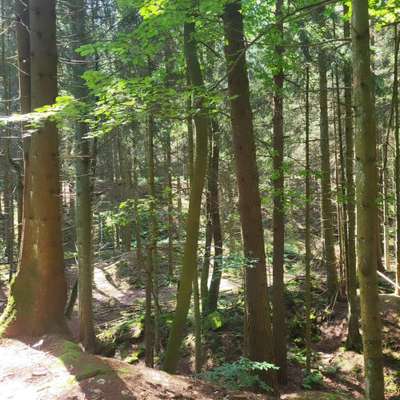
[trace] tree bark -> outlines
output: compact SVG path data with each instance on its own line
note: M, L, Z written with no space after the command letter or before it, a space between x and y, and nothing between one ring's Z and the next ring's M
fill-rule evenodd
M273 129L273 177L272 181L273 191L273 294L272 298L273 314L272 324L273 326L273 335L276 363L279 368L278 373L278 381L283 384L287 382L287 338L286 309L284 291L284 245L285 235L284 222L285 218L284 205L284 171L283 167L284 157L284 128L283 105L283 88L284 82L283 59L283 49L281 45L275 46L275 52L277 60L277 72L274 76L274 92ZM283 40L283 27L282 14L283 0L276 0L275 13L277 21L276 28L279 40Z
M78 265L79 269L78 280L79 320L79 337L86 351L94 352L96 341L93 317L93 300L92 296L93 284L92 221L92 195L90 142L86 137L88 130L87 124L78 121L75 126L75 154L76 158L75 165L76 178L75 187L76 191L75 212L76 236L78 255ZM86 44L87 38L85 23L86 17L84 0L74 0L70 3L71 21L71 31L76 41L81 45ZM71 90L76 98L83 101L88 97L88 91L82 76L85 71L83 58L78 53L74 56L79 62L73 65L73 83Z
M393 88L394 123L395 147L395 176L396 198L396 283L397 285L395 291L396 295L400 295L400 291L399 287L400 283L400 124L399 111L398 88L398 63L399 47L398 28L395 24L395 46L394 71L393 75L394 79Z
M41 127L32 135L26 174L30 174L25 183L24 199L29 196L29 207L24 207L24 212L21 257L17 274L11 286L8 304L1 319L2 333L8 337L20 335L37 336L45 333L65 331L64 307L66 300L66 283L64 274L61 221L61 207L57 127L53 121L45 121ZM57 92L57 66L55 0L31 0L29 7L30 12L31 88L31 105L33 109L54 103Z
M170 333L164 361L164 369L168 372L175 372L176 370L179 358L179 350L183 337L184 328L190 304L192 285L197 274L197 258L201 203L207 166L207 155L208 151L207 146L209 131L210 121L204 106L204 98L199 94L195 101L195 108L199 111L194 115L194 119L196 130L196 135L195 158L189 198L189 207L186 224L186 241L184 247L184 251L180 281L177 296L177 302L174 320ZM184 25L184 49L187 68L191 84L195 88L200 89L204 87L202 74L197 53L197 47L195 37L195 22L187 21Z
M336 265L334 230L334 217L332 204L331 181L330 158L329 132L328 119L327 94L327 62L325 50L320 49L318 53L319 80L320 88L319 98L320 106L320 140L321 162L321 197L322 217L324 248L324 258L327 275L328 297L332 300L338 289L338 279Z
M377 257L378 241L376 225L377 221L378 180L377 175L376 126L374 96L374 85L371 72L370 61L370 49L368 3L363 0L352 0L352 49L354 98L356 127L355 144L357 167L356 183L357 219L357 241L358 267L360 286L360 294L361 314L363 333L364 357L366 384L366 399L371 400L384 400L384 387L381 332L381 324L379 310L379 299L377 281Z
M243 18L241 12L241 4L240 0L236 0L225 5L223 17L226 44L225 52L228 75L228 90L230 98L230 112L231 118L235 159L239 193L239 210L241 222L244 247L244 255L246 259L246 276L245 280L246 292L246 338L248 345L247 352L251 360L273 362L271 318L268 297L266 274L266 263L264 243L257 163L252 114L250 103L249 83L246 63L243 24Z
M352 98L352 68L350 62L345 62L343 69L343 79L345 88L344 92L345 110L345 131L346 153L346 189L348 224L347 256L346 273L347 294L348 308L348 330L346 344L346 349L360 351L362 346L362 341L359 329L359 322L360 316L357 295L357 277L355 239L356 222L355 203L354 168L354 138L353 121ZM345 20L343 29L345 38L350 38L350 23ZM347 14L347 8L345 8L343 13Z
M220 284L222 276L222 264L223 248L220 215L219 188L219 171L220 137L221 133L217 122L215 120L212 122L213 136L212 155L210 169L210 206L212 229L212 235L214 243L214 248L213 271L208 296L208 308L207 312L210 313L217 309Z
M306 327L305 331L306 363L306 369L309 374L311 370L311 323L311 292L312 288L311 275L311 222L310 215L311 209L310 170L310 121L309 87L310 75L309 67L307 64L306 71L306 93L305 116L306 121L305 128L306 135L305 146L306 163L305 186L306 205L305 206L305 273L306 277L305 296L305 311Z

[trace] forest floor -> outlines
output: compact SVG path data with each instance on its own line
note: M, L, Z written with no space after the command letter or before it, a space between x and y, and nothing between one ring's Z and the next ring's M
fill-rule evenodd
M146 368L143 364L143 336L144 272L134 267L126 255L119 255L96 264L94 278L95 317L103 354L110 357L100 357L82 353L79 347L70 341L54 337L45 337L31 341L3 340L0 344L0 400L44 400L63 399L68 400L170 399L268 399L266 395L239 391L235 392L206 382L207 376L195 377L193 351L192 318L189 314L188 334L184 344L182 361L179 367L179 375L171 376L160 371ZM363 399L363 362L362 355L344 350L347 304L339 299L332 308L315 308L315 329L313 333L314 371L307 377L304 372L303 326L302 278L294 274L287 279L289 289L288 306L290 317L289 383L282 390L282 399L314 400ZM211 321L203 321L208 328L205 369L209 370L224 363L235 362L242 353L242 340L241 331L242 311L241 280L235 273L226 273L223 278L221 288L220 310ZM384 327L385 380L388 400L400 400L400 298L387 294L381 294ZM173 315L175 296L175 286L164 277L160 283L160 303L163 309L160 319L160 347L165 347L168 328ZM4 307L7 293L6 272L3 268L4 274L0 274L0 311ZM324 289L315 286L315 303L323 302ZM73 337L77 332L76 310L69 324ZM75 267L68 267L68 279L71 286L76 276Z

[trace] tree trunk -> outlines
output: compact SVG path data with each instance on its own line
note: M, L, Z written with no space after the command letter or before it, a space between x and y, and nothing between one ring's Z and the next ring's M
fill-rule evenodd
M28 114L31 110L31 98L30 75L30 38L29 31L30 27L29 16L29 0L15 0L16 27L16 36L18 59L18 69L20 104L21 114ZM24 207L27 207L27 196L24 196L25 179L27 179L26 168L26 164L23 175L19 181L18 216L18 248L21 248L22 236L22 220L24 211ZM30 140L30 136L25 134L25 124L21 122L21 134L23 143L24 163L26 162Z
M212 151L208 159L207 189L206 196L206 208L205 212L206 216L206 226L204 248L204 254L202 266L201 271L201 282L200 286L202 305L202 311L203 315L206 315L208 311L208 294L209 296L208 284L210 264L211 253L212 235L212 228L211 205L211 190L210 186L211 178ZM212 131L211 133L211 142L212 140Z
M168 270L171 277L173 276L174 268L173 264L174 246L173 240L174 228L174 220L173 197L172 174L171 146L171 134L169 129L167 133L166 144L166 164L167 172L167 197L168 219Z
M395 150L395 176L396 198L396 283L397 285L395 291L396 295L400 295L400 291L399 287L400 283L400 123L399 112L398 89L398 62L399 46L398 29L396 24L395 27L395 47L394 72L393 95L394 117Z
M5 254L9 268L9 281L11 281L14 271L14 207L12 161L12 148L10 140L11 132L10 128L6 127L4 130L5 135L3 149L3 161L2 165L3 169L3 200L5 220L4 229ZM1 58L3 85L3 95L5 100L4 111L6 115L11 115L10 101L6 101L11 98L11 86L9 65L6 61L7 56L6 51L7 44L6 41L7 36L4 32L1 36ZM5 21L5 1L2 0L1 5L1 14L2 20ZM1 29L5 32L6 28L3 21Z
M239 193L239 210L241 222L244 247L244 255L247 261L245 282L246 290L246 334L248 346L247 352L251 360L262 361L273 361L271 320L268 297L266 274L266 264L260 195L258 183L258 173L253 125L245 51L243 24L243 18L241 12L241 2L237 0L225 5L223 17L226 44L225 51L228 75L228 87L235 159Z
M356 188L357 210L357 244L361 313L363 336L366 384L366 399L371 400L384 400L384 388L381 331L381 324L379 312L379 301L377 281L377 260L378 238L376 234L378 185L376 158L376 128L374 94L374 85L370 67L369 26L368 3L363 0L352 0L352 46L354 98L356 129L356 157L357 163Z
M150 367L154 367L154 349L157 345L158 340L157 317L158 285L158 269L156 265L157 228L156 211L155 173L154 158L154 139L155 125L153 117L149 114L148 119L148 184L150 197L149 236L147 247L148 251L147 258L147 272L146 295L145 331L146 355L146 366ZM154 295L155 304L155 311L153 316L152 299Z
M347 199L348 229L346 276L347 290L348 312L348 331L346 343L346 348L350 350L361 350L362 342L359 330L359 319L360 315L359 311L357 295L357 270L356 266L355 233L356 225L355 202L354 171L354 138L353 121L352 98L352 68L350 62L345 62L343 69L343 79L345 88L344 92L345 110L345 130L346 152L346 177ZM348 21L344 21L344 34L345 38L350 38L350 25ZM343 11L347 15L347 6Z
M334 230L331 184L330 157L329 132L328 121L327 92L327 62L325 50L320 49L318 53L319 78L320 90L319 98L320 104L320 140L321 162L321 196L322 218L324 246L324 258L327 274L328 297L332 300L338 289L338 279L336 265Z
M139 212L138 202L139 198L138 183L138 176L139 164L137 156L137 147L135 146L133 150L133 206L134 218L135 230L136 252L136 262L139 267L143 267L143 250L141 232L141 220Z
M309 142L310 134L310 115L309 92L309 87L310 75L309 70L310 68L307 64L306 71L306 94L305 115L306 123L305 130L306 134L305 147L306 163L305 186L305 194L306 198L305 211L305 276L306 280L305 293L305 314L306 323L305 336L306 358L306 369L309 374L311 370L311 289L312 291L311 282L311 221L310 217L311 205L310 175L310 152L309 148L310 140Z
M273 314L272 322L273 326L275 357L276 364L279 368L278 375L279 382L283 384L287 382L287 342L286 309L284 291L284 242L285 238L284 221L285 216L284 209L284 172L283 168L284 154L284 130L283 107L283 87L284 83L283 60L283 48L279 44L275 49L277 60L277 72L274 77L274 92L273 133L273 177L272 181L273 191L273 294L272 298ZM276 28L279 40L283 40L283 27L282 14L283 0L276 0L275 13L277 21Z
M214 242L214 254L213 271L208 296L207 313L211 313L217 309L220 285L222 274L222 264L223 248L220 215L219 188L218 184L219 178L219 146L221 133L218 126L217 122L213 121L212 125L213 131L213 143L211 163L209 167L210 169L210 206L212 229L212 235Z
M93 315L93 300L92 296L93 284L92 221L92 194L90 148L90 144L86 136L89 129L85 123L77 122L75 126L75 154L76 190L75 213L76 235L79 273L78 280L79 318L80 327L79 334L80 339L86 351L94 352L96 343ZM70 3L71 21L71 31L77 43L81 45L87 42L85 26L86 17L84 0L74 0ZM78 52L75 56L79 62L73 65L73 79L72 92L75 98L85 100L89 95L82 76L85 71L84 61Z
M26 171L29 175L25 183L24 199L29 196L29 207L24 208L22 247L18 272L11 286L8 305L1 319L2 331L5 336L37 336L45 333L65 331L64 307L66 300L66 283L64 274L61 221L61 207L57 127L53 121L46 121L32 136ZM31 105L33 109L54 103L57 92L57 63L55 5L55 0L30 0L30 12L31 86Z
M175 372L179 358L179 349L183 338L184 328L190 304L192 285L197 274L197 257L201 202L207 166L207 148L209 125L209 118L204 107L204 100L202 96L195 98L195 107L198 111L194 116L196 131L195 161L194 162L193 177L190 190L189 207L186 225L186 241L184 247L184 252L179 286L177 294L177 301L174 320L170 333L164 363L164 369L168 372ZM191 83L194 88L201 89L204 85L200 66L197 53L197 46L195 38L195 22L185 22L184 27L184 49L187 68Z

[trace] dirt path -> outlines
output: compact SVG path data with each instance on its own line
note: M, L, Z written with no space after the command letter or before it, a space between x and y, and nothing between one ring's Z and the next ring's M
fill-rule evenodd
M158 370L150 369L140 364L134 366L115 360L82 353L78 345L58 337L50 336L45 336L35 342L23 342L9 339L0 341L0 390L1 400L82 400L185 399L189 400L224 399L267 399L267 396L244 393L238 393L228 392L203 382L175 375L170 375Z

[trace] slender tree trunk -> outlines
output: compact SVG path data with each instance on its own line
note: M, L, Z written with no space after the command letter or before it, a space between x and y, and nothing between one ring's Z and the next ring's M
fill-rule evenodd
M220 152L219 147L221 133L218 126L217 122L213 120L213 142L212 155L210 169L210 206L212 226L212 234L214 242L214 254L213 271L208 296L207 312L210 313L217 309L220 284L222 275L223 259L223 248L221 227L220 214L219 189L219 157Z
M342 295L342 287L345 280L345 271L347 268L347 257L348 251L347 247L348 241L348 228L346 194L346 185L345 162L343 140L342 113L340 88L339 83L339 75L337 65L332 73L333 73L332 85L336 88L336 107L337 127L337 131L335 135L336 147L337 195L338 230L340 247L340 292Z
M75 127L76 131L75 136L76 144L75 154L76 158L75 166L76 174L76 188L75 217L79 272L78 283L79 313L80 330L79 335L85 350L92 352L95 350L95 334L93 316L93 300L92 296L93 280L92 227L92 195L91 172L90 145L89 141L86 137L88 130L87 124L78 122ZM86 43L87 39L85 27L86 14L85 13L85 4L84 0L74 0L70 3L71 19L71 30L75 40L81 45ZM85 71L83 60L79 54L74 55L79 62L73 65L73 75L74 83L72 87L72 92L77 99L85 100L89 94L82 76Z
M164 363L164 369L168 372L175 372L179 358L179 350L183 337L184 328L190 304L191 292L193 283L197 276L197 257L201 202L207 166L207 147L209 126L210 124L208 115L204 107L204 98L200 96L195 99L195 108L199 111L194 115L194 120L196 128L196 136L195 157L189 202L189 207L186 225L186 236L180 281L177 296L177 302L174 320L170 333ZM197 53L197 47L195 37L195 22L190 21L184 23L184 49L187 68L191 83L194 88L200 89L204 87L202 75Z
M211 253L212 235L212 228L211 205L211 177L212 151L208 160L207 192L206 195L206 227L205 236L204 251L204 255L201 272L201 282L200 287L201 293L202 307L202 311L203 315L207 314L208 310L208 299L209 293L208 284L210 264ZM212 140L212 136L210 139Z
M18 69L20 104L21 113L24 114L31 112L31 98L30 75L30 41L29 28L30 24L29 19L29 0L15 0L16 27L16 35L18 59ZM24 195L25 180L30 175L26 173L27 169L27 160L30 140L30 136L25 134L25 124L21 122L21 134L23 143L24 161L24 171L19 182L18 217L18 248L21 248L22 236L22 220L24 211L24 207L28 206L27 201L28 197Z
M377 221L377 208L378 186L376 158L376 128L374 94L374 86L370 66L370 52L368 3L363 0L352 0L352 46L354 98L356 129L356 146L357 174L356 178L357 220L357 242L361 313L363 334L366 386L366 399L371 400L384 400L384 390L381 329L381 324L379 312L379 301L377 281L377 257L378 239L374 225Z
M273 294L272 298L273 312L273 326L275 357L276 363L279 368L278 375L279 382L283 384L287 382L287 342L286 309L284 291L284 233L285 235L284 222L285 217L284 208L284 172L283 168L284 154L284 130L283 107L283 87L284 83L283 60L283 48L279 44L275 49L277 60L277 72L274 78L274 92L273 131L273 177L272 181L273 189ZM282 14L283 0L276 0L275 8L275 14L278 21L276 27L279 40L283 40L283 27Z
M399 47L398 26L395 24L395 49L394 70L393 77L394 75L393 94L394 118L395 149L395 176L396 198L396 280L397 286L395 290L396 295L400 295L400 291L399 287L400 283L400 123L399 112L398 89L398 62Z
M137 155L137 149L135 145L133 152L133 201L134 221L135 229L136 251L136 261L138 266L142 268L143 262L143 248L141 234L141 220L139 212L138 202L139 198L138 183L138 175L139 165Z
M30 176L25 180L28 185L25 189L24 196L29 196L29 207L24 207L23 233L21 254L18 272L11 286L9 301L1 319L2 331L6 336L17 336L21 335L36 336L45 333L66 330L64 315L64 308L66 300L66 283L64 273L61 222L61 206L58 149L58 132L54 122L47 121L32 135L26 173ZM57 92L57 65L55 4L54 0L30 0L30 24L31 32L30 39L31 61L31 105L33 109L54 103Z
M311 282L311 234L310 229L311 221L310 217L311 201L310 178L310 152L309 148L310 128L310 115L309 92L309 84L310 78L309 67L307 64L306 71L306 93L305 116L306 121L305 126L306 137L305 144L306 165L305 186L306 203L305 208L305 272L306 278L305 297L306 329L305 333L306 355L306 369L309 374L311 370L311 289L312 291Z
M9 281L11 281L14 271L14 207L12 161L12 148L10 140L11 132L10 128L6 127L4 130L5 135L3 149L3 177L4 181L3 188L3 197L5 220L4 228L5 250L6 259L9 266ZM9 64L5 61L7 56L6 51L7 44L6 41L7 37L6 33L1 34L1 58L3 85L3 95L6 100L4 107L4 111L6 115L11 115L11 109L9 100L11 96L11 88ZM4 0L1 1L1 14L3 22L1 27L3 32L6 32L5 19L6 5Z
M244 247L244 254L247 260L245 285L246 289L246 333L249 359L259 361L273 361L271 320L268 297L266 274L266 265L260 195L258 183L258 173L253 125L245 51L243 24L243 17L241 13L241 2L237 0L225 5L223 17L226 44L225 52L228 74L228 90L230 98L230 107L234 150L239 193L239 210L241 222Z
M347 197L348 229L347 252L346 278L347 290L348 312L348 330L346 344L346 349L360 351L362 344L361 336L359 330L359 320L360 316L357 295L357 276L355 242L356 219L355 206L354 166L354 138L353 121L352 98L352 68L350 62L345 62L343 69L343 79L345 88L344 92L345 112L345 130L346 152L346 179ZM344 21L344 34L345 38L350 38L350 25L348 21ZM343 13L347 14L347 8L346 6Z
M193 128L192 105L192 95L188 96L186 104L186 108L187 116L186 120L187 124L187 133L188 161L187 160L189 184L191 184L193 177L195 159L194 158L194 132ZM190 74L191 73L187 72L187 78L186 76L187 83L187 87L190 88L191 86L191 79Z
M328 116L327 97L327 63L326 54L322 48L318 53L319 78L320 88L320 94L319 98L320 104L320 140L321 162L321 185L322 197L321 201L324 245L324 258L327 274L327 281L328 295L331 300L336 293L338 288L338 279L336 265L334 230L331 185L330 154Z
M167 185L168 190L167 194L168 226L168 267L169 275L172 276L174 269L173 263L174 245L173 241L174 227L174 219L173 212L174 214L173 201L172 171L171 150L171 140L170 131L168 131L166 141L166 151Z
M147 261L147 274L146 295L145 332L146 354L146 366L154 367L154 348L157 347L158 336L157 321L157 303L155 306L155 312L153 316L152 300L154 296L155 304L158 300L158 268L156 268L157 260L156 261L157 232L156 209L155 175L154 156L154 139L155 125L153 117L149 114L148 119L148 182L150 198L150 213L149 220L150 226L149 233Z

